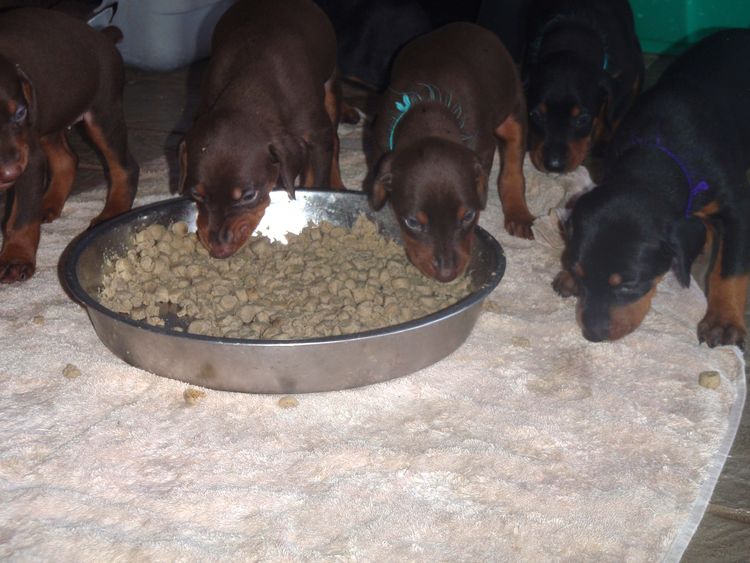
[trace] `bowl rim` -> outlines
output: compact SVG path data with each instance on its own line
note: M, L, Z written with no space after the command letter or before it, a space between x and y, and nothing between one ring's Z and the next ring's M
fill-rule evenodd
M78 279L77 268L81 256L90 245L105 233L132 221L134 217L157 209L193 203L191 199L184 196L177 196L136 207L118 216L97 225L86 231L74 242L63 262L63 283L71 295L81 304L115 321L159 335L226 345L248 345L272 347L306 346L363 340L411 331L449 318L483 301L497 286L503 277L506 269L506 259L500 243L487 231L478 225L475 228L475 236L483 241L495 257L498 265L481 287L455 303L423 317L384 327L353 333L324 337L271 340L221 337L182 332L136 320L107 308L91 296L83 287ZM295 194L341 194L366 198L365 192L352 190L332 190L297 188Z

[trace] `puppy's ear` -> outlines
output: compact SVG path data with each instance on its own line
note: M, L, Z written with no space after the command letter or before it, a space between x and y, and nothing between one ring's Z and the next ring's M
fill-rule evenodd
M611 133L613 126L615 114L614 93L614 80L611 74L604 72L599 82L600 98L600 106L601 110L598 117L604 121L603 128L606 133Z
M372 207L376 211L381 209L387 200L391 191L393 174L391 169L392 161L392 152L388 152L382 156L377 165L375 178L369 192L369 200Z
M17 64L16 70L22 89L23 94L26 102L28 113L28 121L30 124L34 124L37 116L36 92L30 79L26 73Z
M668 244L673 253L672 269L681 286L688 287L690 283L690 276L692 264L701 252L705 244L707 234L705 225L700 219L693 217L681 219L675 222L670 231Z
M271 161L279 166L279 174L278 183L288 194L290 199L295 199L295 180L304 172L307 161L307 146L303 140L295 137L288 136L279 141L274 142L269 145L269 152L271 156Z
M179 177L177 187L177 193L183 195L185 187L187 172L187 152L185 139L183 138L179 144L178 151Z
M474 163L475 185L480 204L480 209L484 209L486 206L488 195L488 176L485 172L480 162L477 159Z

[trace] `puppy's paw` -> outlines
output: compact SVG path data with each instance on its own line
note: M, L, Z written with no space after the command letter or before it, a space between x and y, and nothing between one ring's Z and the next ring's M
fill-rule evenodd
M566 270L561 270L555 277L552 283L552 287L557 294L565 298L578 295L578 287L576 282L571 273Z
M709 311L706 315L700 322L697 330L698 338L701 343L705 342L709 347L713 347L723 345L735 345L744 351L745 347L746 330L742 318L734 318Z
M0 260L0 283L5 283L7 284L26 281L28 279L35 273L35 264L26 260L16 259L10 259L8 260Z
M62 207L48 206L42 206L42 215L41 219L43 223L50 223L59 218L62 211Z
M358 124L361 118L359 111L355 108L348 104L349 103L344 102L341 107L340 122L348 124Z
M507 232L512 235L520 238L533 239L534 237L532 230L532 226L534 221L534 217L527 213L506 214L505 223L504 225Z

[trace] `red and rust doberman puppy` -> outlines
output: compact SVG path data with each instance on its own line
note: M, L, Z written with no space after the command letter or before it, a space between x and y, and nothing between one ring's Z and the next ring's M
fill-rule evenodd
M341 107L336 68L336 40L333 28L324 12L310 0L243 0L229 8L216 25L212 39L212 54L195 120L180 145L179 154L181 177L179 190L196 202L198 210L198 237L213 257L224 258L236 252L257 227L270 201L269 192L279 185L293 198L296 179L300 175L304 187L342 187L338 161L339 143L337 131Z
M103 211L92 221L92 225L130 210L137 188L139 168L129 152L122 103L124 80L123 61L114 43L122 37L120 31L112 26L100 33L76 18L51 10L28 8L0 13L0 191L7 191L0 268L0 282L8 283L26 280L34 274L40 235L40 222L51 222L59 216L73 186L78 158L71 149L66 138L66 129L82 120L89 137L103 154L108 185L107 199Z
M571 171L584 162L589 154L598 154L611 137L619 122L640 91L644 73L642 53L635 29L632 11L627 0L534 0L529 14L527 34L529 40L524 58L523 75L529 111L529 140L530 158L537 169L544 172L562 173Z
M750 59L750 30L733 30L716 33L691 48L669 67L654 87L645 92L622 123L616 135L603 183L577 199L565 227L567 246L563 258L563 269L552 284L562 296L578 296L578 319L585 337L592 341L615 340L636 329L648 311L658 283L671 268L682 285L689 286L692 263L705 247L711 248L714 259L708 277L708 310L698 326L698 339L712 346L730 344L743 345L746 333L744 316L750 270L750 74L737 70Z
M426 276L446 282L454 279L464 271L470 257L474 228L487 199L488 181L496 146L500 147L501 161L498 188L503 207L507 231L516 236L531 238L532 215L526 206L523 170L526 118L522 87L513 60L498 38L491 32L472 23L452 23L410 42L395 58L389 89L382 95L374 127L375 145L375 168L369 188L371 205L378 211L389 200L402 232L408 257Z

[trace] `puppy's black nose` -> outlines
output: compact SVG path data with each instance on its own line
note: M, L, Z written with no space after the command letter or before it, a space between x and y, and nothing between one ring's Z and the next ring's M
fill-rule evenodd
M588 341L595 342L602 342L608 340L608 332L603 331L595 329L593 330L585 326L584 326L582 331L583 335Z
M565 155L558 152L550 152L545 154L544 161L545 169L550 172L563 172L565 168Z
M584 337L591 342L600 342L610 340L610 320L608 315L598 311L584 310L581 318L582 332Z

